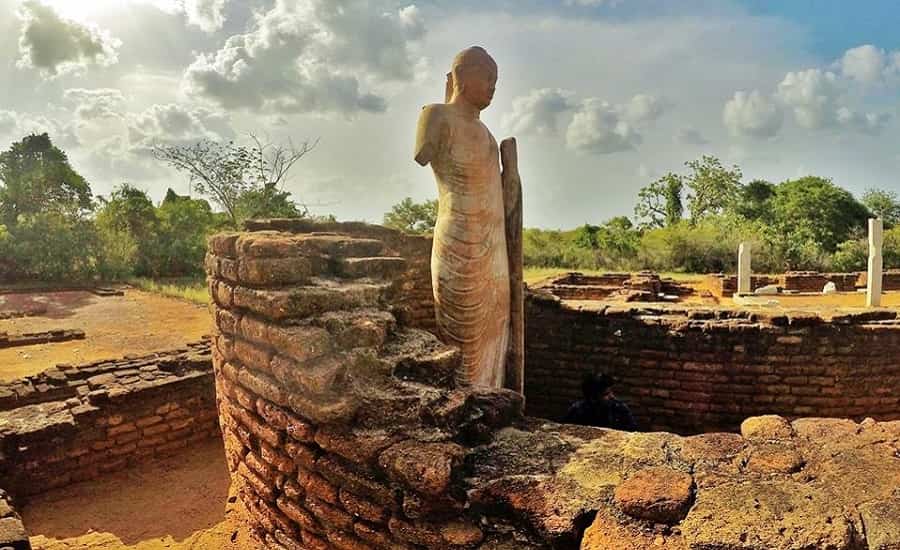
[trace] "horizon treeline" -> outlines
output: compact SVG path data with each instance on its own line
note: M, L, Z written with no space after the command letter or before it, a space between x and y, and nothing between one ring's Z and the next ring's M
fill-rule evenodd
M617 216L598 223L586 223L572 230L524 229L524 254L526 267L629 271L648 269L663 272L713 273L736 271L738 245L745 241L752 243L753 271L776 273L790 270L865 271L868 254L867 219L880 216L885 226L883 254L885 268L900 267L900 203L895 192L869 188L860 199L828 178L811 175L775 183L759 179L745 182L739 166L723 166L716 157L706 156L685 163L684 173L668 173L639 190L633 216ZM418 204L407 198L385 215L385 224L408 232L431 232L437 215L437 201Z
M53 144L47 133L25 136L0 154L0 281L121 280L136 276L158 278L202 276L207 236L217 231L239 228L244 220L255 217L305 217L309 212L278 185L292 165L315 146L305 143L299 148L274 147L255 138L252 146L207 142L157 149L157 158L187 173L201 198L181 196L169 189L162 201L155 205L146 192L124 182L106 196L94 196L88 181L71 166L65 153ZM879 217L885 222L884 267L900 267L900 201L892 191L869 189L858 199L828 178L811 175L775 183L762 180L744 181L739 166L724 166L716 157L706 156L687 162L683 173L668 173L639 190L633 216L620 216L568 230L524 229L525 267L706 273L735 271L738 243L749 240L753 246L753 267L756 272L780 272L788 270L849 271L865 270L868 250L866 231L868 217ZM385 214L383 224L412 233L429 233L437 220L438 203L434 200L417 203L406 197Z

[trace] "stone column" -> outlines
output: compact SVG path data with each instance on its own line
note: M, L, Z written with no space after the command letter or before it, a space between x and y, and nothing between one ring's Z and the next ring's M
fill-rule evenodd
M738 260L738 270L737 295L752 294L751 279L751 243L747 242L742 242L739 247Z
M881 305L882 283L882 272L883 262L882 255L883 233L883 223L881 219L869 218L869 256L868 261L867 284L866 307L877 307Z

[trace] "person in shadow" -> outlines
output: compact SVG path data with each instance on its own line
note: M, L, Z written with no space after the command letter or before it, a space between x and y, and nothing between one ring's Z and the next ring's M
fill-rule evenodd
M609 428L626 431L637 431L637 425L630 410L626 404L616 398L612 390L614 383L613 377L600 373L586 373L582 381L582 389L583 399L577 401L571 405L563 421L567 423L588 426Z

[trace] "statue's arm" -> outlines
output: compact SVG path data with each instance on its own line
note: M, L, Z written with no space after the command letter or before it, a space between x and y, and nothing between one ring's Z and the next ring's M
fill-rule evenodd
M439 148L442 119L439 105L428 105L423 108L418 121L414 157L416 162L422 166L426 165L432 161L436 155Z

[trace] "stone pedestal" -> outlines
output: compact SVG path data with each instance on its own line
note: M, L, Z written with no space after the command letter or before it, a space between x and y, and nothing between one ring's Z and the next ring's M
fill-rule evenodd
M737 295L749 294L752 292L751 283L751 244L748 242L742 242L739 247L738 258L738 282Z
M882 285L882 276L883 262L882 255L883 233L883 223L881 219L869 219L869 252L867 282L866 307L877 307L881 305Z

